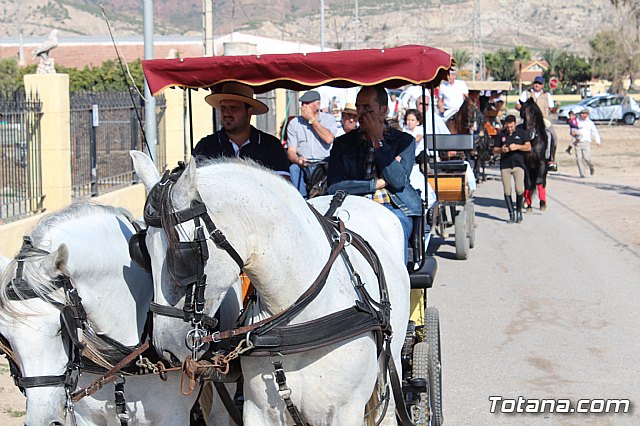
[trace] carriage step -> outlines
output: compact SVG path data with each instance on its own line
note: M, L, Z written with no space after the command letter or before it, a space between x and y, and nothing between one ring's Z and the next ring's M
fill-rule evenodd
M437 270L437 262L434 256L427 256L424 263L423 267L417 271L411 272L410 277L411 288L416 289L431 288L433 284Z

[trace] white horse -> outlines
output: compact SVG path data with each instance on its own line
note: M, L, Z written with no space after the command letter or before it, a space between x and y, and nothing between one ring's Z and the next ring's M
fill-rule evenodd
M65 304L65 291L51 286L55 279L61 275L67 275L80 295L87 314L89 329L81 333L88 350L92 345L92 335L105 335L127 346L137 346L142 335L153 290L152 278L131 261L128 250L128 240L135 231L131 223L131 215L122 209L89 204L76 204L48 216L41 220L31 234L34 247L50 252L28 255L22 270L23 282L41 296L14 300L7 295L11 282L16 276L17 260L11 261L3 273L0 285L0 332L8 341L23 377L64 375L70 357L68 341L61 331L60 311L45 299ZM156 375L126 376L125 395L131 425L165 425L188 424L189 413L197 394L187 398L180 393L180 373L172 372L165 384ZM75 404L75 416L69 416L65 409L67 398L64 386L59 384L52 386L26 388L27 405L25 425L53 425L72 424L74 420L81 425L121 425L114 408L114 384L109 384L91 396L83 398ZM84 387L101 376L82 372L77 386ZM93 345L99 354L102 348ZM113 365L118 359L106 362Z
M244 269L259 294L261 311L256 318L264 318L282 311L290 306L305 292L318 276L330 255L331 246L319 222L305 202L288 182L267 170L242 160L218 160L196 169L193 159L169 193L173 211L188 209L192 200L199 199L204 203L208 214L238 253ZM282 361L292 400L300 411L305 422L315 425L362 425L367 403L374 393L380 367L375 336L369 332L317 349L275 357ZM378 255L386 277L392 309L390 322L393 329L391 352L396 366L401 369L400 356L409 314L409 277L403 261L403 234L396 217L381 205L357 197L348 197L340 215L349 218L349 224L369 242ZM279 425L292 423L274 380L273 356L243 356L241 360L244 379L244 422L248 425ZM331 269L325 286L317 297L293 319L292 324L304 323L353 306L356 296L352 279L343 261L338 260ZM164 230L150 227L146 241L152 260L156 303L181 307L184 303L185 293L172 278L167 267L169 240ZM239 266L226 251L219 249L209 237L208 244L209 258L203 271L207 276L205 312L211 314L216 311L226 293L238 280ZM154 332L154 345L165 353L183 359L192 353L185 344L184 330L173 330L170 322L156 321ZM353 265L374 300L379 300L377 279L370 266L356 250L349 246L347 251ZM131 151L135 169L148 191L159 181L154 165L145 154ZM192 220L177 227L180 240L192 240L195 228ZM395 416L391 407L384 421L394 425Z

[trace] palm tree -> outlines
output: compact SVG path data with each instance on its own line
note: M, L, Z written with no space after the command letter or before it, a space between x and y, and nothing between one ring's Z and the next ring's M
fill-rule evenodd
M459 70L463 68L471 62L471 53L466 49L453 49L452 55L456 62L457 68Z
M557 74L557 68L562 52L557 49L553 48L549 48L544 50L542 54L544 59L547 63L549 67L548 70L549 75L553 76Z

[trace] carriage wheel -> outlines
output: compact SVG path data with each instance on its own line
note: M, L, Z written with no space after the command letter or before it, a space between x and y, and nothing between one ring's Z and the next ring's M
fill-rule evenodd
M412 364L412 378L423 378L427 380L427 387L426 392L419 394L420 401L416 405L412 406L411 414L414 424L419 425L428 425L430 418L433 418L433 413L430 396L431 388L429 369L429 346L427 342L421 342L414 345L413 349Z
M465 207L467 210L468 227L469 245L471 249L475 247L475 208L473 202L469 200Z
M456 258L459 260L466 260L468 257L468 253L470 244L468 236L468 228L469 223L467 219L466 209L462 209L455 217L455 236Z
M439 319L439 313L436 307L428 307L425 314L426 323L425 332L429 351L428 355L429 389L430 402L432 409L432 425L442 425L443 421L442 402L442 383L441 360L440 332Z

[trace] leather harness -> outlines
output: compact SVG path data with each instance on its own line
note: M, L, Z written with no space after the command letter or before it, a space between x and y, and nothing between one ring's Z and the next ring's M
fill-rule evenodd
M122 426L127 425L129 420L124 395L125 380L122 374L146 374L140 366L127 368L135 359L144 355L149 359L160 360L154 350L149 348L148 342L133 348L123 345L119 342L106 336L95 336L119 355L120 361L108 371L84 357L82 353L85 346L78 337L78 330L86 330L89 323L81 298L68 275L62 274L56 277L50 283L52 292L63 288L66 302L62 304L52 299L48 293L36 292L23 277L24 264L27 258L34 256L41 256L51 254L47 251L35 247L29 236L24 236L22 246L15 258L17 262L16 276L6 288L7 300L16 301L39 298L52 305L60 311L60 319L64 334L68 337L70 357L63 375L24 377L12 355L1 349L2 345L10 351L11 347L7 339L0 334L0 353L6 356L15 385L24 393L27 388L64 385L67 398L65 409L68 414L74 415L73 405L85 396L89 396L101 389L105 384L116 381L115 388L115 399L116 413ZM77 389L79 376L82 371L103 375L85 388ZM146 323L145 330L150 325Z
M239 272L243 271L244 263L236 251L210 217L204 204L199 199L193 199L188 208L170 213L173 219L169 224L159 212L168 205L172 187L184 171L184 164L172 173L167 172L150 192L145 205L144 218L148 226L162 228L168 233L176 233L173 227L193 219L195 226L195 240L188 242L179 242L172 250L171 243L167 250L167 263L171 270L170 258L176 255L175 251L187 250L196 257L189 258L197 264L186 266L181 262L173 262L189 271L168 270L179 287L186 287L186 297L183 309L152 303L151 310L157 314L180 318L194 327L186 337L187 346L192 350L192 360L196 359L198 350L207 344L211 345L207 354L213 350L246 345L239 353L245 356L267 356L272 357L304 352L334 344L367 332L375 332L379 357L383 351L383 362L389 374L400 417L407 426L413 424L404 405L400 381L391 354L390 344L392 335L390 320L391 307L384 273L378 257L368 243L356 233L346 229L343 222L338 219L334 221L327 219L345 199L346 193L337 193L325 217L308 204L325 232L332 249L330 256L319 275L307 290L288 308L270 317L256 323L223 331L214 331L202 319L209 319L215 325L218 321L204 314L206 278L204 269L209 256L207 241L210 237L218 248L226 251L239 267ZM323 288L333 265L338 257L342 257L350 275L356 291L357 299L352 307L303 323L291 325L290 321L316 298ZM373 300L353 267L345 250L346 245L353 245L369 263L377 278L380 295L380 302ZM301 414L290 398L291 390L287 387L285 374L281 360L272 360L276 382L289 413L296 425L306 425ZM140 237L131 240L138 247L130 247L130 252L137 254L136 262L150 264L149 253L142 249L140 242L146 236L142 232ZM239 416L227 407L235 420ZM385 397L385 412L389 397L388 393ZM205 236L202 222L206 228L209 236ZM383 374L387 391L387 375Z

